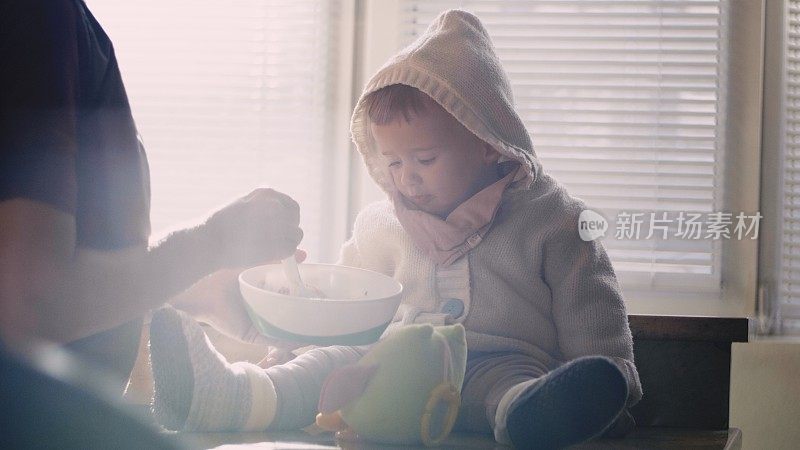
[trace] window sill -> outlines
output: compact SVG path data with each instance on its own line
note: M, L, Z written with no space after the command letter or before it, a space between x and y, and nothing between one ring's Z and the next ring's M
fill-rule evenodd
M750 337L750 343L787 344L800 345L800 335L794 334L788 334L786 335L754 335Z
M628 314L629 323L634 340L683 341L730 342L747 342L749 338L749 322L747 318L725 317L716 317L673 315Z
M637 315L695 316L714 317L747 318L749 315L745 310L744 302L732 302L721 299L717 293L705 293L701 292L695 293L659 292L645 291L625 291L623 296L628 314Z

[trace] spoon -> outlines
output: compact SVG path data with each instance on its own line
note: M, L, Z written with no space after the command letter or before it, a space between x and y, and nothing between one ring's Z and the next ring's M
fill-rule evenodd
M282 260L282 264L283 270L289 284L290 294L294 296L311 297L315 295L311 291L303 282L300 275L298 265L294 255Z

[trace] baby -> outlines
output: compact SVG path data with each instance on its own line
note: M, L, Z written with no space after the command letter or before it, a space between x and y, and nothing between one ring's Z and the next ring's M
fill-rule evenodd
M442 13L419 39L394 57L371 79L356 106L351 125L353 139L371 175L389 199L369 206L357 216L352 237L343 247L340 263L375 270L392 276L404 285L404 297L391 328L413 323L462 324L466 329L468 360L456 430L493 433L497 441L519 447L563 447L587 440L613 429L625 429L632 425L627 409L641 399L642 390L633 360L632 340L624 305L611 264L600 242L583 242L578 235L578 217L585 206L545 173L535 155L528 132L513 107L511 88L482 23L469 13L455 10ZM211 347L196 322L170 308L154 314L151 329L151 348L156 387L153 407L158 420L170 429L217 430L292 429L313 423L322 382L333 368L356 362L367 350L361 347L322 347L306 352L289 362L265 370L248 363L229 364Z

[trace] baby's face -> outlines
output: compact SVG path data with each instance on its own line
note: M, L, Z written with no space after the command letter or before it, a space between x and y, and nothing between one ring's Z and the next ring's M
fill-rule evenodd
M400 193L420 210L445 218L460 204L498 179L497 169L498 153L468 130L431 99L423 112L412 116L408 123L402 116L390 124L382 125L371 124L371 130L379 151L383 155L394 182Z

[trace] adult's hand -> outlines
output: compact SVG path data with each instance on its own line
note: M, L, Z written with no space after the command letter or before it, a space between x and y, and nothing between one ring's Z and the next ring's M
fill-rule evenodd
M299 205L289 196L268 188L259 188L242 198L237 200L211 215L201 228L209 239L210 249L217 253L219 265L223 268L249 266L265 261L274 261L282 259L292 254L302 239L303 233L299 226Z
M266 337L258 332L247 314L239 288L238 275L247 267L240 267L220 270L202 279L185 291L175 297L169 302L172 306L185 312L190 315L196 320L209 324L220 332L245 343L259 344L274 347L264 362L268 364L275 360L284 360L288 355L289 351L304 345ZM306 258L306 253L302 250L296 250L295 257L299 263Z

